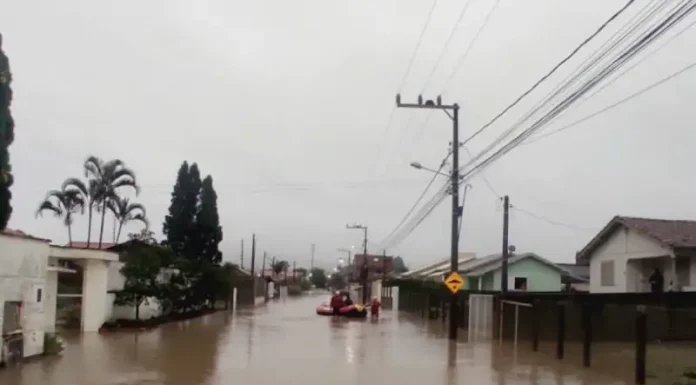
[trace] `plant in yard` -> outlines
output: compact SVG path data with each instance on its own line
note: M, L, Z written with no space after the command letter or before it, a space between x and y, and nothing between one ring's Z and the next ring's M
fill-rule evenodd
M131 201L127 198L121 198L116 196L107 203L109 209L115 217L118 223L118 228L114 242L118 244L123 225L132 222L138 221L143 223L146 229L150 226L146 216L146 209L142 204L129 202Z
M88 180L87 183L78 178L68 178L63 183L62 188L63 190L70 189L74 189L79 190L85 202L88 215L87 248L90 247L91 242L93 215L95 209L98 213L100 208L98 203L99 187L96 180Z
M57 334L51 333L44 333L44 355L57 355L61 353L64 349L64 345L63 341Z
M312 285L318 288L326 288L327 283L328 279L324 270L319 268L312 268L310 274L309 279Z
M64 225L68 228L69 245L72 246L72 227L74 215L84 211L85 203L84 199L80 191L73 189L63 189L59 190L52 190L47 193L46 198L40 203L35 216L41 216L44 211L50 211L57 217L62 218Z
M286 270L289 266L289 262L282 260L278 261L276 261L271 263L271 269L275 276L277 276L282 272Z
M132 247L125 252L126 262L120 271L125 279L124 288L116 294L115 304L120 305L128 305L134 307L136 320L140 319L139 309L142 304L146 302L148 298L157 297L159 285L158 279L163 263L162 253L157 249L161 246L153 246L147 245Z

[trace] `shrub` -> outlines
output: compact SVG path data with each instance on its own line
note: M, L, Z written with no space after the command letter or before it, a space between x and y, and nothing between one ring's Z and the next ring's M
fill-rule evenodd
M44 355L57 355L61 353L64 349L63 341L58 335L50 333L46 333L44 336Z
M289 286L288 287L288 295L291 296L298 296L302 294L303 292L302 287L299 285L291 285Z

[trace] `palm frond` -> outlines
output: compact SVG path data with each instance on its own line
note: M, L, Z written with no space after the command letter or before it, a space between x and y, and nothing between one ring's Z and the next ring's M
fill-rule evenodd
M101 159L97 157L92 155L87 158L84 163L84 173L85 177L92 178L100 178L103 176L102 172L104 163Z
M58 206L53 203L48 199L40 203L35 214L36 217L42 216L44 211L49 211L53 212L55 216L59 216L63 214L63 210Z

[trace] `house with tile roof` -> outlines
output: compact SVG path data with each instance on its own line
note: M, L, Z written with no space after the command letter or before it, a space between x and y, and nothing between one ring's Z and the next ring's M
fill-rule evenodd
M540 256L535 253L528 252L524 253L512 253L508 259L508 290L513 291L548 292L556 292L561 291L564 282L581 283L588 281L573 272ZM460 254L458 272L464 279L463 290L496 291L501 290L502 265L503 260L500 253L477 258L473 252L465 256ZM450 272L449 258L437 262L401 276L403 278L426 279L440 281Z
M686 220L673 220L615 216L585 247L576 254L577 265L589 266L590 276L590 293L650 292L649 277L656 268L661 272L664 278L664 291L696 291L696 221Z

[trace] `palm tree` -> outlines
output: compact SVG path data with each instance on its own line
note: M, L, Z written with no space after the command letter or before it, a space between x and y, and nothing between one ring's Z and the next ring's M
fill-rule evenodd
M95 156L89 156L84 164L85 174L91 184L94 180L96 192L95 199L96 206L101 213L101 219L99 241L98 248L101 249L103 238L106 211L108 203L118 198L117 190L123 187L132 187L135 191L137 196L139 189L134 172L126 167L123 161L116 159L105 162L101 159Z
M80 191L76 189L64 189L58 190L52 190L48 192L45 199L40 204L36 212L36 216L41 216L44 211L50 211L54 213L56 217L62 217L64 225L68 228L69 246L72 246L72 228L74 214L84 212L85 201Z
M149 226L149 223L146 217L146 210L144 206L138 203L131 203L128 198L124 198L114 197L114 199L108 201L107 206L114 215L118 223L118 228L114 242L118 244L123 225L133 221L140 221L145 225L146 231Z
M77 189L81 194L83 199L86 203L88 214L88 221L87 248L90 248L93 213L93 209L97 209L99 212L98 197L98 186L96 180L89 180L87 185L81 180L77 178L69 178L63 182L62 188L63 190L70 189Z
M286 270L289 266L289 262L282 260L279 261L271 263L271 268L273 272L275 277L276 277L281 273Z

